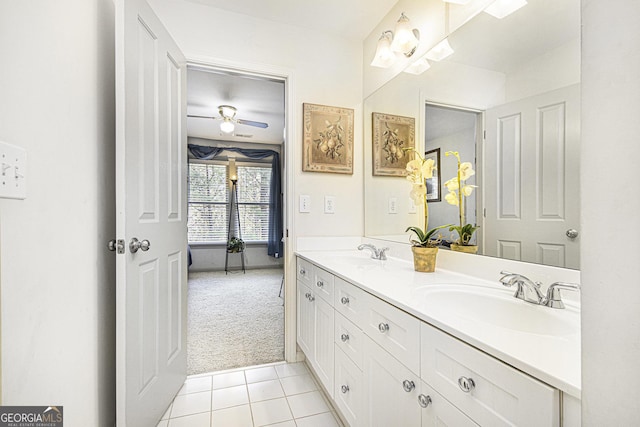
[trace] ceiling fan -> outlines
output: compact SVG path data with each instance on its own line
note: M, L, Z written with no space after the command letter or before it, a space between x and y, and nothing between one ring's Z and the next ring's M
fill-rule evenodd
M267 128L268 124L266 123L235 118L237 111L235 107L228 105L220 105L218 108L219 116L209 116L187 115L187 117L201 118L219 120L223 120L220 126L221 132L230 133L234 131L235 127L234 123L262 128Z

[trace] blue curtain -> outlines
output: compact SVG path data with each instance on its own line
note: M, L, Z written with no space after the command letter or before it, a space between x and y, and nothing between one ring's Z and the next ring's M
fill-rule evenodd
M246 149L231 147L212 147L189 144L188 148L191 154L198 159L211 160L215 158L225 151L237 152L248 158L257 160L272 157L272 171L270 189L269 222L268 245L268 255L278 258L283 257L283 217L281 187L281 171L279 153L273 150Z

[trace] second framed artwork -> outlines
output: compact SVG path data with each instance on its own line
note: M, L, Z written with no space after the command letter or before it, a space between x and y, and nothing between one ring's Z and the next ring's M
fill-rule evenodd
M373 136L373 175L382 176L397 176L402 177L406 176L406 165L413 157L412 153L409 153L404 150L415 148L415 118L407 117L372 112Z
M424 159L433 159L434 161L435 169L432 178L426 179L426 191L427 189L426 198L427 202L441 202L441 189L440 154L440 148L436 148L425 152Z

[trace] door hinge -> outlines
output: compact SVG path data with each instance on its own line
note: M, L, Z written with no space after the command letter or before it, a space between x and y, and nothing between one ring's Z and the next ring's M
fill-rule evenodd
M486 130L484 130L483 133L483 141L486 140Z
M289 233L288 229L286 229L286 233L285 237L288 238L289 237Z
M483 208L483 217L486 218L486 208Z

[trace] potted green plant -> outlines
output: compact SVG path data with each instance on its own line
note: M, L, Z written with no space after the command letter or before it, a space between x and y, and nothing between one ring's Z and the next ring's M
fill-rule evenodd
M230 238L227 244L227 252L232 253L234 253L243 252L245 247L245 243L242 239L234 237Z
M461 162L459 152L455 151L447 151L444 156L455 156L457 160L457 175L444 183L449 193L445 196L445 200L452 205L458 206L459 216L459 225L452 225L448 230L458 232L458 238L455 242L451 244L451 249L455 251L470 253L477 253L477 245L470 243L475 232L480 226L465 223L465 219L464 208L466 197L470 196L476 186L474 185L465 184L465 181L475 174L471 162Z
M417 206L423 206L424 212L424 228L413 226L408 227L405 232L411 231L415 236L415 238L410 238L411 247L414 258L414 270L424 272L433 272L435 268L438 246L443 238L440 234L436 236L436 232L440 229L449 227L453 224L448 224L429 229L428 226L428 206L426 196L427 191L426 186L426 179L432 178L434 170L436 169L435 163L433 159L426 159L412 148L402 150L404 151L414 151L416 158L408 162L406 166L407 176L407 180L412 183L412 189L409 195Z

